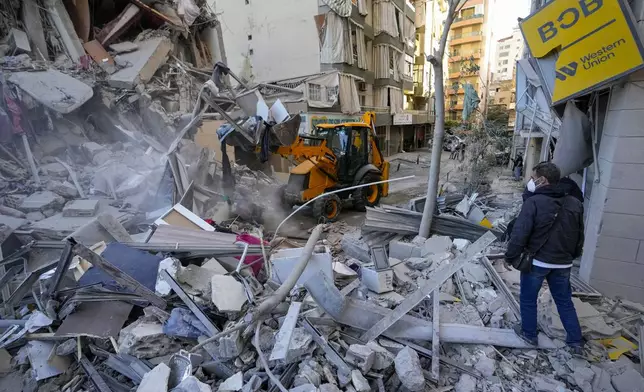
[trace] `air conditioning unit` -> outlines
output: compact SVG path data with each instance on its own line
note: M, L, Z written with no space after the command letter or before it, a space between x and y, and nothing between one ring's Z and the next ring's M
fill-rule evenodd
M367 86L365 82L358 82L358 90L361 91L367 91Z

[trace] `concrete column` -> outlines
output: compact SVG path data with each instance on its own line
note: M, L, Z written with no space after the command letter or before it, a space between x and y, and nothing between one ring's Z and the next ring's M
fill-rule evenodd
M605 295L612 297L620 296L633 301L641 302L644 298L644 179L644 129L641 124L644 117L644 71L640 71L630 76L626 85L613 87L612 96L609 105L598 154L600 183L593 183L587 216L584 250L580 272L580 277Z
M388 156L392 155L390 154L391 136L391 127L390 125L386 125L386 135L385 139L386 149L386 155Z

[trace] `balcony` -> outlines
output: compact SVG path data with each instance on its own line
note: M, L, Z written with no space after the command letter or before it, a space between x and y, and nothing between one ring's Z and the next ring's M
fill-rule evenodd
M413 91L414 96L419 97L425 97L425 89L423 84L415 81Z
M448 74L448 78L450 79L454 79L464 77L476 76L480 74L480 70L465 72L461 71L460 68L458 70L454 70L450 69Z
M459 34L453 34L450 38L450 46L458 45L460 44L474 42L478 42L483 40L483 31L475 31L467 33Z
M472 15L458 18L455 18L451 28L455 28L484 23L484 15L482 14L476 14Z
M472 58L476 59L480 59L483 51L481 49L479 50L473 51L466 53L454 52L454 54L453 55L449 57L448 62L452 63Z

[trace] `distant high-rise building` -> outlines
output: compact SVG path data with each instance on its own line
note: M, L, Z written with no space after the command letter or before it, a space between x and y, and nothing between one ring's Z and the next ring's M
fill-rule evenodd
M491 49L492 35L490 23L490 4L496 0L468 0L462 7L451 26L446 54L448 58L448 79L446 83L446 119L461 121L465 95L463 86L467 83L472 85L481 100L479 108L484 113L490 76L489 57Z
M495 71L494 72L494 80L508 80L513 78L516 61L520 59L522 55L524 47L524 40L522 35L520 29L517 27L513 29L512 35L498 40L496 46L496 50L495 59L493 63Z

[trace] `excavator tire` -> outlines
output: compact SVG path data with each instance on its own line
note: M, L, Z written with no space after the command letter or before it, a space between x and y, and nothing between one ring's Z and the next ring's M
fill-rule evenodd
M335 194L332 194L321 198L317 200L313 203L313 216L317 219L322 222L332 222L336 221L339 216L341 211L342 205L341 199Z
M382 196L382 184L373 185L356 189L353 194L353 200L354 209L358 211L366 211L366 207L372 207L378 205ZM378 175L370 172L363 177L359 184L365 184L373 182L381 181L381 177Z

